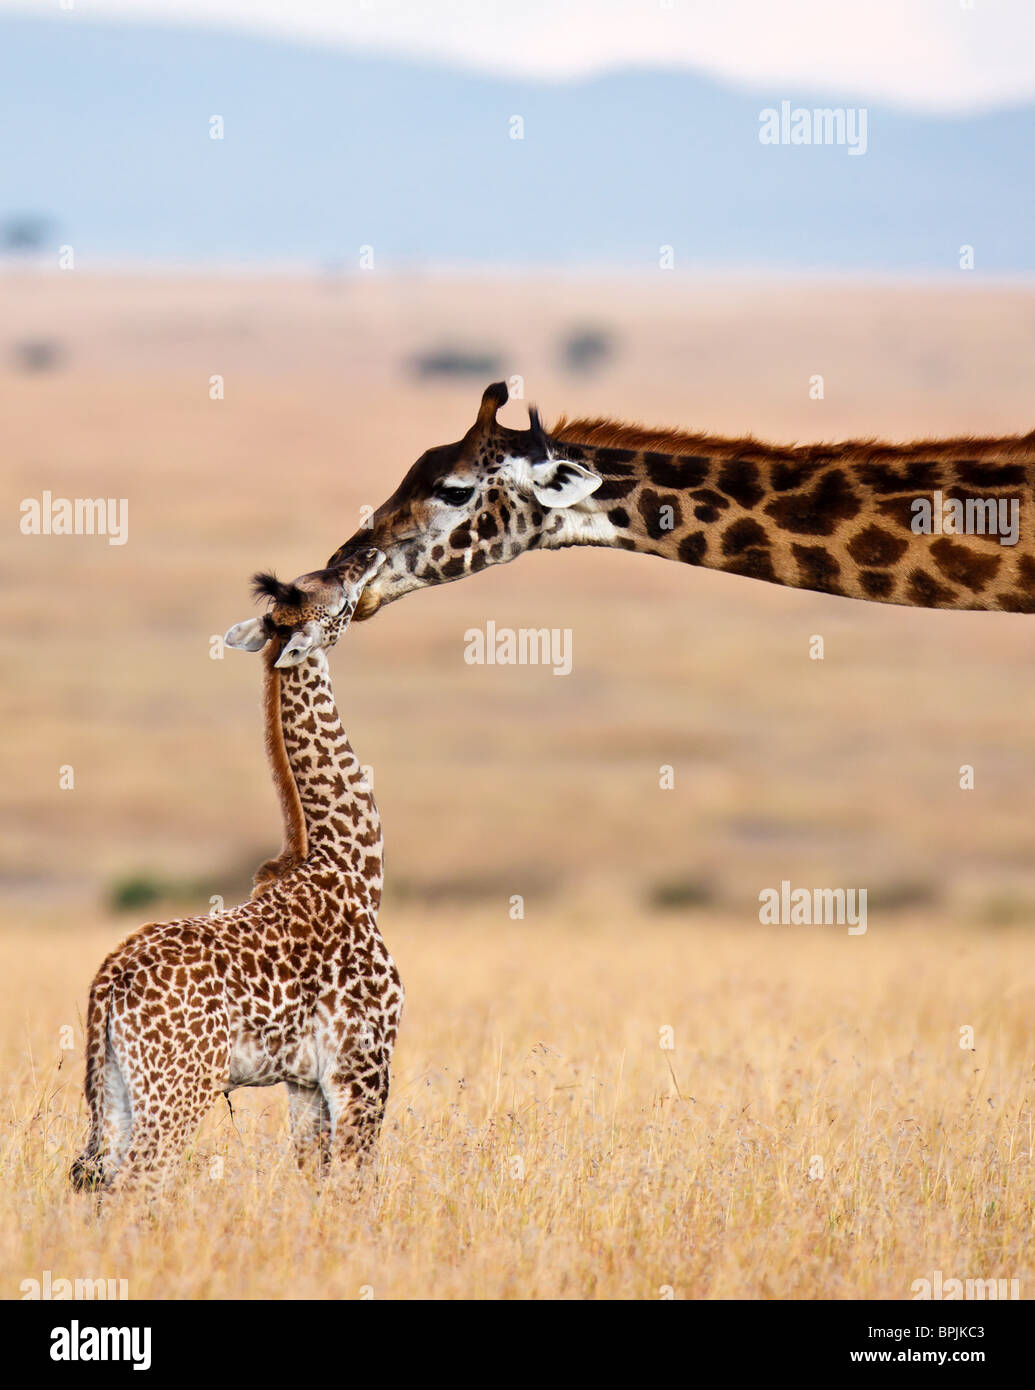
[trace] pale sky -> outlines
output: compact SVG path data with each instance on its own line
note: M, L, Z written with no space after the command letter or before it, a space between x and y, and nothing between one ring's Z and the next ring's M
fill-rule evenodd
M213 26L353 50L413 56L461 64L470 69L558 80L634 64L695 69L738 84L763 87L782 99L813 91L930 110L954 111L996 107L1035 100L1035 0L0 0L0 10L56 17L62 22L124 20L196 27Z

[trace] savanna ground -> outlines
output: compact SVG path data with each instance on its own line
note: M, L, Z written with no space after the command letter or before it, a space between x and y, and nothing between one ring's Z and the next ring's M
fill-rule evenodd
M0 1259L4 1295L41 1276L127 1278L131 1297L467 1297L905 1298L919 1277L1016 1278L1032 1294L1035 832L1032 820L1032 620L1012 615L922 613L803 594L615 552L543 554L398 604L351 632L332 660L340 707L359 754L373 765L389 854L382 927L409 991L377 1169L359 1198L313 1191L293 1169L280 1090L239 1092L202 1127L185 1182L152 1214L128 1204L97 1218L63 1176L84 1131L81 1022L90 978L105 951L136 924L244 896L249 870L276 845L275 805L261 757L257 660L234 653L213 661L209 639L249 612L247 575L270 563L285 577L320 564L422 449L463 432L487 378L520 373L545 413L599 413L786 439L1028 430L1034 424L1035 294L1031 288L564 279L124 279L23 273L4 277L5 515L0 609L4 670ZM758 891L781 883L868 888L868 931L758 925ZM574 671L465 665L463 632L491 618L500 626L571 628ZM19 500L52 495L129 498L129 542L19 534ZM465 380L419 378L406 364L413 353L446 345L498 353L500 369ZM558 355L566 333L602 328L614 351L594 372L577 372ZM18 344L60 344L53 371L18 371ZM808 396L812 374L824 375L824 400Z

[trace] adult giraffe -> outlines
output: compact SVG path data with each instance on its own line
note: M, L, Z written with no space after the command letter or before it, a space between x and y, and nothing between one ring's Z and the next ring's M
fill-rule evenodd
M371 519L330 558L332 566L372 543L389 558L364 589L355 617L360 621L412 590L458 579L533 549L592 544L627 549L799 588L918 607L1035 612L1035 532L1029 523L1035 483L1035 434L1000 438L958 438L897 444L870 441L778 448L752 439L647 429L606 419L560 420L547 434L533 409L527 431L499 425L496 413L509 397L504 383L486 389L476 421L460 442L427 450Z

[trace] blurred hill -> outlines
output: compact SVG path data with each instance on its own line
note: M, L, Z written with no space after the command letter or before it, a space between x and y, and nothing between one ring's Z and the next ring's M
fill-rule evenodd
M74 9L47 19L0 17L0 113L9 138L0 145L0 219L36 214L52 219L54 245L73 244L80 267L126 258L145 263L291 262L354 269L366 245L381 268L441 263L657 267L660 246L672 246L677 268L701 265L889 270L955 270L961 245L972 245L981 271L1035 269L1035 111L1029 108L969 117L935 118L870 107L867 153L856 157L843 147L762 146L758 112L785 99L807 108L845 105L832 95L783 90L742 93L684 73L626 71L587 81L552 84L489 78L433 65L366 57L217 32L94 24ZM223 118L225 139L209 139L211 116ZM523 121L523 140L510 138L515 115Z

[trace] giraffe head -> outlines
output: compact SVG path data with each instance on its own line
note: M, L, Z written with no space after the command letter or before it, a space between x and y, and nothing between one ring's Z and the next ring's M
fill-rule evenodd
M539 545L560 546L585 538L583 532L594 524L594 515L583 506L602 480L599 475L570 458L561 457L543 429L535 408L530 409L530 428L521 432L498 424L497 412L509 397L503 382L487 387L475 422L460 442L430 449L415 462L391 497L378 508L367 525L355 533L331 558L332 567L372 544L386 553L385 565L364 590L355 613L357 621L369 618L378 608L418 588L448 582L510 560Z
M300 576L291 583L284 583L270 573L256 574L253 585L255 596L268 598L271 604L265 615L233 625L223 640L230 647L256 652L272 640L281 646L275 666L285 668L300 665L313 651L332 647L350 622L366 583L381 567L385 558L384 553L368 545L351 554L336 565Z

